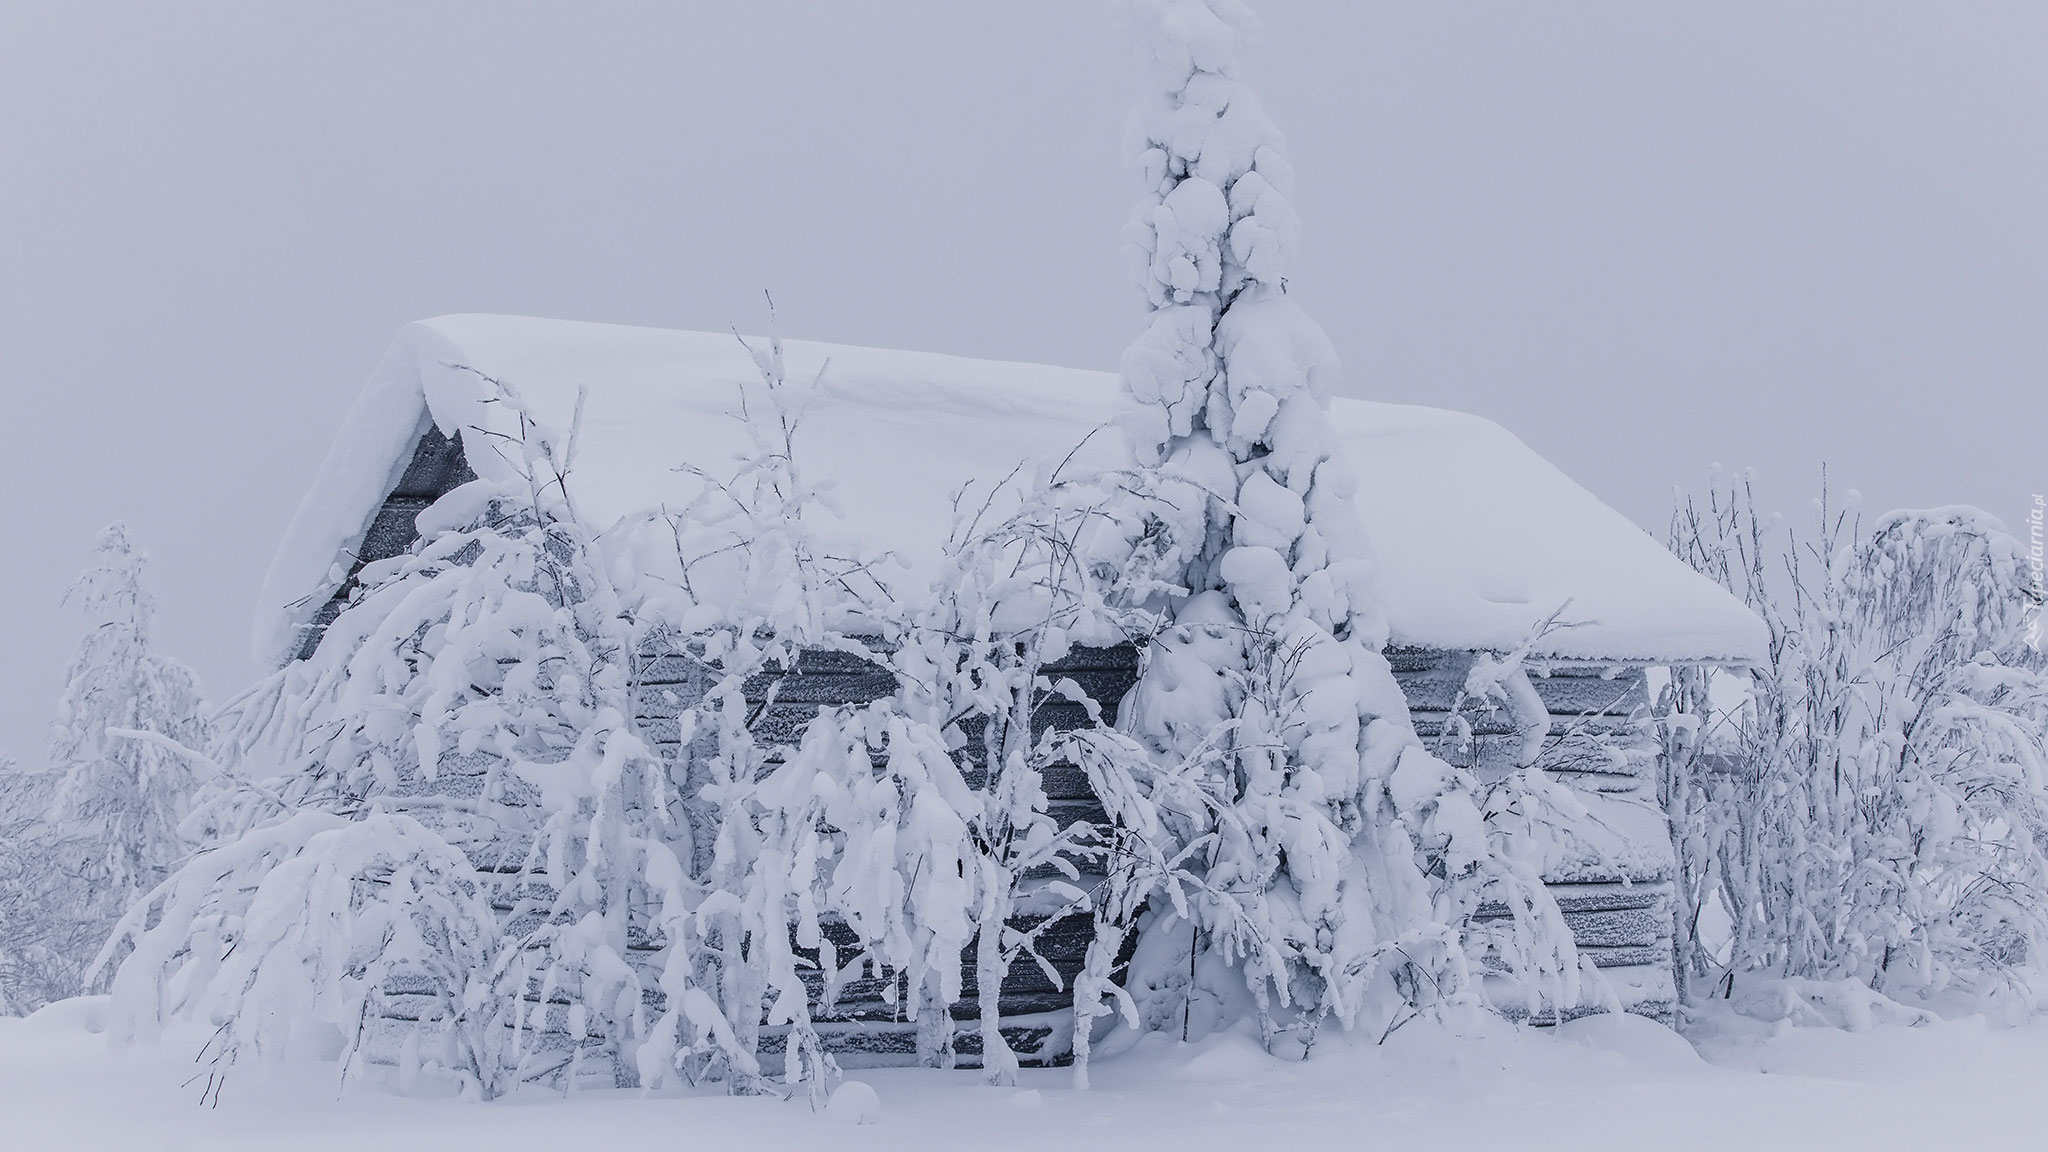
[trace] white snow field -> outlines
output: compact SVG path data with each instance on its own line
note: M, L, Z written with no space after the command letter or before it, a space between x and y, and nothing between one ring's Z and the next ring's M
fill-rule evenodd
M1593 1017L1547 1031L1476 1019L1459 1028L1413 1023L1376 1047L1369 1038L1331 1034L1307 1063L1267 1057L1249 1035L1231 1033L1189 1046L1155 1033L1133 1050L1095 1063L1092 1091L1073 1091L1066 1070L1025 1070L1018 1089L983 1088L975 1071L872 1070L855 1073L829 1110L815 1114L803 1100L599 1093L480 1102L407 1098L340 1081L335 1065L317 1059L231 1071L215 1107L201 1106L193 1059L204 1033L173 1033L158 1045L115 1056L95 1028L103 1001L60 1002L27 1019L0 1019L0 1146L10 1150L404 1150L773 1149L1292 1149L1570 1150L2023 1149L2048 1147L2048 1115L2039 1087L2048 1077L2048 1027L1993 1028L1980 1017L1860 1032L1774 1027L1728 1015L1702 1029L1701 1056L1664 1027L1634 1016Z

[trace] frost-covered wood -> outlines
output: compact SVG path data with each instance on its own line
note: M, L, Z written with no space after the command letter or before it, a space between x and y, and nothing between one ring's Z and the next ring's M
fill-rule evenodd
M1486 667L1490 654L1406 649L1389 651L1389 662L1409 702L1416 728L1445 760L1470 768L1483 783L1508 780L1526 760L1578 794L1565 826L1551 829L1544 839L1541 872L1584 961L1596 968L1614 999L1597 996L1534 1015L1539 1021L1605 1010L1612 1002L1633 1013L1672 1022L1677 999L1673 970L1673 860L1654 794L1654 747L1646 730L1645 668L1628 663L1597 664L1544 662L1522 673L1544 715L1539 746L1529 747L1526 720L1509 707L1473 697L1474 671ZM1481 930L1506 922L1510 911L1498 902L1486 902L1472 914ZM1513 996L1499 996L1495 1002L1512 1016L1533 1014Z
M1646 855L1595 842L1564 877L1547 877L1583 954L1599 968L1669 967L1669 874L1660 834L1651 827ZM1644 706L1643 669L1629 665L1554 665L1531 679L1553 718L1548 769L1573 786L1604 795L1645 796L1649 760L1614 754L1639 740L1640 709ZM746 681L745 698L766 738L794 743L821 710L870 703L894 692L895 679L882 664L846 653L805 649L789 671L771 666ZM870 978L841 987L835 1011L818 1015L820 1032L833 1052L866 1062L880 1060L890 1051L913 1054L913 1028L902 1019L901 1000L884 1000L882 980ZM1475 654L1403 648L1388 655L1418 731L1428 738L1445 730ZM637 715L645 730L673 745L679 714L700 699L706 680L702 664L685 654L647 651L639 660ZM1077 649L1045 671L1075 680L1110 715L1139 675L1140 651L1135 645ZM1486 776L1498 777L1512 760L1514 725L1501 711L1466 706L1461 710L1478 752L1445 750L1453 760L1463 755ZM1107 819L1085 771L1076 764L1053 764L1043 773L1044 787L1059 825ZM1019 969L1006 984L1001 1004L1005 1017L1051 1010L1064 998L1034 969ZM1086 943L1085 921L1073 921L1054 930L1044 951L1068 985L1081 969ZM1623 1001L1630 1010L1667 1019L1672 1007L1669 977L1646 971L1627 975L1652 993ZM1086 728L1087 712L1078 704L1051 699L1034 714L1034 733ZM961 749L964 779L978 787L983 752L972 739ZM826 1022L900 1023L901 1029L827 1029ZM1474 919L1491 924L1508 916L1504 905L1481 905ZM1063 1040L1044 1049L1039 1059L1061 1060L1066 1056ZM976 1019L975 1006L965 1001L952 1011L956 1021ZM823 982L806 974L815 994Z
M897 676L880 660L840 650L799 649L788 667L772 661L741 681L741 696L754 736L764 744L795 747L820 714L884 701L898 690ZM815 1002L814 1025L827 1050L849 1065L916 1059L916 1023L906 1018L907 991L901 976L872 975L840 983L826 1008L822 973L808 968L799 972ZM678 740L686 714L700 705L718 674L702 658L683 649L654 647L638 654L634 713L642 730L668 755L688 761ZM1034 964L1015 967L1003 982L1000 1003L1004 1019L1056 1013L1067 1006L1089 942L1088 921L1071 916L1035 933L1036 949L1053 974ZM1133 647L1081 648L1043 666L1046 676L1076 682L1102 712L1111 715L1137 677L1137 651ZM1055 761L1041 773L1049 814L1061 830L1081 821L1101 822L1105 814L1079 765ZM954 1043L962 1067L979 1064L979 990L971 939L963 950L962 996L948 1011L958 1030ZM1064 1063L1069 1054L1072 1028L1030 1025L1004 1029L1024 1064ZM1071 700L1047 696L1032 709L1031 739L1090 725L1087 709ZM987 751L981 737L987 718L970 718L961 725L966 742L958 751L963 783L977 790L987 785ZM845 955L857 954L860 940L842 919L823 918L821 932ZM1045 916L1024 914L1009 921L1019 932L1034 933ZM779 1052L779 1032L764 1032L764 1052ZM771 772L779 760L768 760L761 769ZM817 950L798 948L799 954L814 957Z
M310 617L302 629L295 656L304 660L317 648L322 631L347 604L359 586L360 574L366 565L404 555L418 538L417 516L444 495L477 478L464 457L459 439L446 436L430 424L424 429L413 446L403 472L379 506L354 547L346 575L330 597Z

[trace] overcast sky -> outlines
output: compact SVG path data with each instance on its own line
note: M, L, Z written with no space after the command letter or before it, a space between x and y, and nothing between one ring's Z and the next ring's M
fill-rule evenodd
M691 328L762 327L761 289L774 290L787 336L1110 369L1141 321L1116 238L1135 193L1122 130L1141 80L1104 0L588 3L442 2L98 3L0 2L0 375L7 558L0 581L0 748L35 761L80 619L58 603L103 523L125 517L155 558L160 647L196 665L216 700L250 681L249 608L272 549L355 390L404 321L454 311L494 311ZM1713 461L1759 469L1768 501L1796 513L1817 485L1822 460L1871 507L1975 502L2015 523L2048 480L2048 3L1708 3L1267 0L1251 75L1290 141L1305 239L1296 291L1336 340L1352 395L1465 409L1498 420L1629 517L1660 528L1675 484L1696 484Z

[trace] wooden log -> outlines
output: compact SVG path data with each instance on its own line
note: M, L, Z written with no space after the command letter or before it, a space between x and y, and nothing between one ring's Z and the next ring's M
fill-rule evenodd
M1633 670L1628 676L1611 679L1586 677L1532 676L1531 683L1549 712L1560 719L1595 714L1615 716L1624 715L1645 700L1641 670Z
M1591 960L1599 968L1666 965L1672 964L1672 954L1669 946L1644 946L1614 947L1580 946L1581 955Z
M895 692L897 685L893 674L882 668L869 665L856 670L784 672L778 671L764 672L749 678L743 683L743 693L750 703L759 703L771 698L780 703L807 703L831 706L866 703L889 696Z
M824 1047L843 1068L852 1069L908 1065L916 1060L918 1025L907 1021L862 1021L824 1021L813 1025ZM1071 1063L1071 1013L1024 1014L1013 1023L1006 1020L1000 1031L1024 1067L1057 1067ZM978 1025L955 1028L953 1038L956 1068L973 1069L980 1067L981 1041ZM759 1042L765 1073L778 1076L787 1042L787 1028L764 1029Z
M395 497L425 498L429 502L478 477L468 465L458 436L453 439L444 436L438 428L430 425L417 442L407 467L390 494Z
M1592 911L1662 908L1667 906L1671 896L1669 884L1626 884L1615 882L1591 882L1587 883L1552 883L1547 886L1565 913Z
M1661 908L1567 912L1564 918L1581 948L1608 947L1651 947L1669 939L1672 931L1672 923L1668 911Z
M1074 646L1064 658L1046 663L1043 667L1048 674L1063 673L1067 674L1089 670L1111 670L1128 671L1134 674L1141 665L1140 649L1133 642L1109 646Z

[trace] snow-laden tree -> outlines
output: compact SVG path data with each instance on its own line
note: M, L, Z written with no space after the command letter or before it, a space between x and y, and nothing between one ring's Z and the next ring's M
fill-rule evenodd
M205 1016L220 1023L202 1054L210 1069L206 1093L217 1096L225 1073L242 1058L280 1055L293 1045L324 1046L326 1032L341 1036L344 1075L357 1075L373 1065L393 1066L406 1086L426 1075L473 1086L487 1083L496 1004L480 994L497 945L497 926L481 877L463 854L407 814L374 810L353 819L307 807L254 827L233 840L208 850L153 891L120 926L135 946L113 979L114 1039L121 1045L154 1039L168 1019L181 1015Z
M1869 528L1823 500L1819 532L1803 535L1758 514L1747 484L1716 484L1705 500L1681 507L1673 537L1680 554L1747 600L1771 626L1770 665L1751 677L1745 703L1732 714L1713 708L1711 684L1698 673L1676 679L1668 707L1686 721L1678 755L1667 755L1666 798L1680 832L1681 860L1696 909L1718 902L1734 920L1724 957L1694 941L1682 959L1695 976L1718 969L1724 995L1746 976L1861 984L1876 993L1914 998L1949 989L1997 998L2038 957L2048 920L2048 682L2040 655L2024 643L2028 622L2039 609L2019 543L1981 510L1958 507L1888 513Z
M100 533L92 566L74 583L69 595L85 613L88 628L66 670L64 688L53 725L50 767L62 774L50 818L68 834L92 841L101 853L91 866L95 886L116 911L135 895L155 885L191 848L179 830L201 780L190 759L161 743L123 734L148 732L190 748L204 748L210 739L208 711L193 673L181 663L151 650L154 598L145 585L146 554L133 547L125 526L116 522Z
M107 904L95 901L89 866L98 856L94 845L64 833L49 821L51 802L61 778L53 772L31 770L0 754L0 1013L23 1014L85 989L84 973L108 933Z
M974 981L981 1060L989 1079L1012 1080L1018 1063L1004 1036L999 992L1015 965L1044 965L1036 941L1052 925L1095 906L1076 880L1103 856L1106 831L1082 822L1061 828L1049 811L1043 776L1066 751L1038 720L1047 701L1087 700L1079 686L1044 673L1076 643L1112 644L1150 626L1111 558L1097 556L1106 503L1138 477L1059 476L1057 469L956 498L957 517L931 587L905 591L882 587L872 560L828 553L816 528L834 510L805 479L798 437L819 381L790 378L777 340L752 348L760 379L742 387L741 417L753 449L729 478L693 469L704 485L697 501L665 514L678 563L642 586L642 616L662 629L649 639L697 669L703 686L681 720L679 777L698 837L694 866L708 895L696 912L705 936L705 979L747 1050L780 1045L786 1068L819 1085L803 1064L833 1071L815 1052L814 1015L831 1011L841 988L858 982L917 1023L921 1060L950 1066L956 1045L951 1010ZM801 682L804 653L853 656L890 671L896 691L868 705L824 710L792 739L749 694ZM1130 916L1101 907L1121 937Z
M702 484L695 500L655 514L674 543L673 565L654 564L632 590L647 657L685 665L695 686L680 713L676 762L668 769L688 831L687 874L704 897L692 906L692 924L702 938L687 1002L671 997L659 1036L701 1018L730 1028L724 1047L650 1045L641 1052L643 1082L720 1077L735 1091L752 1091L760 1084L763 1042L782 1051L784 1077L820 1101L838 1077L813 1028L814 1014L831 1007L844 971L871 969L870 978L893 979L912 967L908 944L918 932L886 891L849 892L842 881L855 874L845 846L876 828L897 829L902 813L874 789L868 750L890 743L883 729L843 710L822 715L800 733L766 732L748 685L768 682L770 699L783 680L799 675L805 651L875 658L866 640L893 608L863 559L838 556L818 543L815 520L832 512L822 491L806 482L797 441L819 381L789 377L779 337L747 349L759 375L739 388L740 425L750 445L730 475L684 464ZM827 923L855 929L848 953L842 955L826 932ZM822 977L822 1000L812 996L804 976ZM896 861L860 860L870 872ZM898 768L916 758L890 754Z
M1124 355L1119 422L1159 490L1126 531L1161 579L1182 587L1169 601L1173 625L1156 640L1124 721L1167 758L1196 759L1235 814L1210 852L1206 878L1243 915L1217 916L1214 896L1196 899L1193 925L1151 925L1150 993L1187 1004L1201 991L1228 998L1210 964L1239 967L1267 1033L1290 1020L1312 1027L1329 1014L1351 1023L1366 1009L1388 1018L1402 1005L1470 994L1459 929L1489 883L1531 888L1532 876L1499 864L1471 779L1424 750L1381 650L1386 638L1370 549L1351 501L1357 482L1339 453L1324 409L1338 368L1328 339L1288 292L1287 277L1299 236L1281 138L1239 73L1253 18L1237 0L1132 0L1129 7L1156 89L1131 122L1146 192L1127 230L1135 275L1152 310L1146 330ZM1555 934L1525 952L1568 984L1577 974L1571 942ZM1187 947L1197 950L1195 988L1187 986ZM1524 898L1548 902L1537 884Z
M53 729L49 770L30 775L10 766L5 794L6 844L0 847L0 901L7 909L6 941L0 941L0 987L20 1009L81 992L90 962L131 900L152 887L192 849L179 827L200 787L199 771L179 746L203 747L211 736L207 708L193 674L182 664L151 650L153 598L145 582L146 558L118 522L99 533L93 562L66 595L85 614L87 629L69 666Z
M528 1084L635 1083L645 1044L721 1046L722 1027L689 1009L692 928L677 806L664 766L632 728L629 691L633 633L568 495L566 449L526 418L515 393L500 384L497 403L518 414L517 431L497 445L516 475L471 482L419 516L420 539L408 554L364 567L357 592L311 654L238 703L217 802L203 815L223 840L157 889L123 925L137 948L116 979L118 1030L135 1035L178 1011L203 1010L226 1022L223 1055L266 1043L265 1020L307 1015L342 1026L362 1065L440 1071L488 1097ZM684 1019L662 1034L664 994ZM367 970L344 956L384 957L385 966Z
M864 982L919 1025L919 1054L928 1065L951 1065L955 1040L951 1012L972 973L978 985L982 1062L993 1080L1012 1079L1018 1062L1002 1036L998 994L1013 963L1036 961L1033 930L1012 927L1013 915L1034 914L1039 927L1080 906L1078 889L1021 907L1027 873L1044 866L1073 872L1089 828L1058 829L1040 784L1050 744L1033 740L1032 710L1047 697L1037 672L1088 628L1091 579L1073 548L1099 490L1031 489L1010 514L962 515L934 588L908 594L881 586L868 559L832 555L818 543L817 521L833 513L821 491L806 485L797 437L819 381L789 378L777 340L752 351L760 379L742 387L743 422L754 448L730 478L695 470L704 485L700 499L667 515L679 551L674 571L643 588L645 617L662 622L657 641L701 671L703 689L682 718L680 779L699 839L695 867L708 894L696 913L706 939L706 978L745 1048L756 1051L771 1035L784 1054L785 1075L821 1087L835 1074L811 1027L848 982ZM869 705L824 710L795 736L765 729L747 686L801 681L804 653L841 653L890 670L898 690ZM981 493L989 507L1014 493Z
M948 1064L954 1039L950 1008L963 994L963 949L973 937L980 905L975 831L961 814L977 809L976 797L937 732L909 721L884 703L824 710L805 727L799 746L785 749L754 792L755 811L745 830L758 839L753 865L739 884L708 896L701 913L745 927L756 1005L767 999L767 1014L750 1021L781 1030L785 1079L809 1085L814 1101L837 1079L836 1064L824 1052L812 1020L833 1010L843 989L858 982L875 988L919 1027L918 1049L928 1065Z
M1055 764L1073 759L1075 750L1040 721L1041 709L1054 700L1079 703L1103 729L1101 711L1076 681L1047 671L1078 644L1107 645L1125 641L1131 628L1150 627L1143 615L1119 606L1119 577L1094 563L1090 541L1103 539L1112 488L1103 477L1064 479L1049 471L1020 486L1015 509L987 524L970 514L954 527L939 576L908 623L890 661L900 686L892 707L972 767L974 789L956 808L967 834L966 887L972 895L981 1055L985 1076L992 1083L1013 1083L1018 1063L1001 1032L1000 991L1014 965L1027 962L1053 972L1036 948L1037 936L1069 916L1095 909L1099 925L1122 937L1130 913L1077 886L1081 867L1101 864L1111 830L1080 821L1062 827L1051 813L1044 780ZM1076 1040L1085 1058L1085 1029L1093 1009L1082 1009ZM1098 761L1119 746L1105 744L1096 753Z

